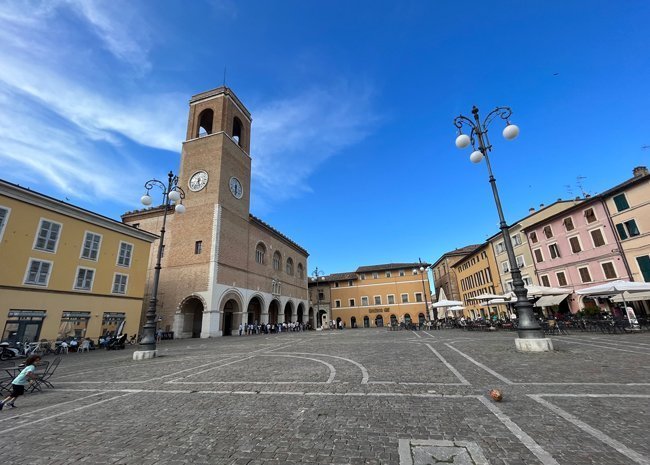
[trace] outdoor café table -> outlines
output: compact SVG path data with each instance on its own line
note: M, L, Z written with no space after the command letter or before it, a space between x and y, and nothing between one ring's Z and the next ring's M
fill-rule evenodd
M3 377L0 381L0 392L4 390L9 391L11 390L11 385L13 381L20 372L25 367L17 367L12 367L3 368L8 377Z

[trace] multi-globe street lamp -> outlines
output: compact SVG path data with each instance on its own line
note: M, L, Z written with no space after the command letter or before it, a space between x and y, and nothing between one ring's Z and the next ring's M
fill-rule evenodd
M428 316L431 318L434 315L427 315L429 314L427 295L426 289L425 286L424 275L427 273L428 267L426 268L422 266L422 262L420 258L419 261L421 265L418 269L413 269L414 274L418 272L419 271L421 278L422 283L424 300L425 308L424 314L425 318ZM418 323L419 325L419 320Z
M320 321L321 317L320 316L320 301L319 282L325 279L325 274L321 269L320 271L317 266L312 273L313 278L316 282L317 304L315 322L318 321L318 324L322 325L322 321Z
M152 358L156 356L156 337L155 339L157 296L161 265L162 254L164 249L164 239L167 214L173 204L175 212L181 214L185 212L185 207L182 203L182 200L185 196L183 189L178 186L178 176L169 171L167 183L154 179L148 180L144 186L147 192L141 198L141 203L146 206L150 206L153 200L149 193L154 186L160 188L163 194L163 201L162 205L164 210L159 242L153 282L150 296L149 305L146 314L146 321L143 328L143 335L139 345L139 350L133 353L134 360L138 360Z
M515 305L518 315L518 337L515 341L517 349L523 351L548 351L553 349L551 341L545 337L539 324L534 316L532 304L527 300L527 290L521 277L521 273L517 264L507 224L505 220L495 180L491 167L488 154L493 149L488 137L488 128L492 121L498 117L507 123L502 133L507 140L514 140L519 135L519 128L509 121L512 111L509 107L497 107L488 114L483 121L480 120L478 108L474 105L472 111L473 119L460 115L454 119L454 124L458 130L458 135L456 139L456 146L460 149L466 148L471 144L474 150L470 156L470 162L479 163L485 158L493 194L500 220L500 225L513 279L514 292L517 298ZM462 132L464 125L470 130L469 135Z

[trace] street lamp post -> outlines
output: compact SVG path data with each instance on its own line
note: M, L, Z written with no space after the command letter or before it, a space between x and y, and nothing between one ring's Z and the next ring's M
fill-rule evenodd
M156 318L157 296L160 274L162 254L164 249L164 241L166 220L168 211L173 203L175 213L185 213L185 208L181 201L185 196L183 189L178 186L178 176L169 171L167 183L154 179L149 180L145 184L146 193L141 198L142 205L149 206L152 204L152 198L149 194L150 190L155 186L161 189L163 193L163 206L164 210L156 261L153 283L148 308L146 314L146 321L143 328L143 334L138 350L133 353L133 360L139 360L153 358L156 356L156 340L155 336L156 324Z
M518 337L515 341L517 349L521 351L534 352L548 351L553 349L551 340L545 337L538 322L534 317L532 304L527 300L527 290L521 277L521 273L517 264L507 224L505 220L495 180L491 167L488 154L492 149L488 136L488 128L492 121L498 117L505 121L506 125L502 134L508 140L512 140L518 136L520 129L509 121L512 111L509 107L497 107L488 114L485 119L481 122L478 108L474 105L472 111L473 119L460 115L454 119L454 124L458 129L458 135L456 139L456 146L461 149L466 148L471 144L474 150L470 156L470 162L479 163L484 157L488 170L489 178L500 221L500 225L513 279L514 292L517 298L515 305L518 313ZM466 125L470 130L470 135L463 134L462 129Z
M419 269L419 273L420 273L421 277L425 307L425 313L424 311L425 318L426 318L429 312L428 305L427 294L425 286L424 275L428 268L425 268L422 264L422 262L420 258L419 261L421 265ZM418 271L417 269L414 269L414 273ZM433 315L429 315L430 318ZM419 325L419 320L418 323Z
M325 273L321 270L316 267L312 274L316 283L317 301L316 316L315 320L322 326L322 321L320 321L320 314L319 316L320 308L320 301L319 284L320 280L324 280Z

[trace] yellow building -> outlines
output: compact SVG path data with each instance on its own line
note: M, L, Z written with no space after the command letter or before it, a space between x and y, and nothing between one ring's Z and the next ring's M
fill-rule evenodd
M429 282L425 271L421 273L420 268L426 268L430 265L424 263L399 263L359 267L355 272L334 274L326 276L324 281L329 287L329 294L331 309L331 320L343 322L347 328L362 327L382 327L391 324L410 323L417 324L428 320L427 304L431 302ZM324 283L318 283L322 287Z
M0 325L3 329L2 341L17 342L74 337L98 338L102 334L115 331L124 321L124 333L136 334L139 328L150 245L157 236L134 228L100 215L7 182L0 179L0 294Z
M479 246L472 252L453 265L457 275L458 285L465 309L464 316L472 319L480 317L488 318L491 313L500 314L505 313L505 306L487 305L485 300L474 300L473 298L483 294L502 294L502 285L499 278L499 274L493 250L489 242Z

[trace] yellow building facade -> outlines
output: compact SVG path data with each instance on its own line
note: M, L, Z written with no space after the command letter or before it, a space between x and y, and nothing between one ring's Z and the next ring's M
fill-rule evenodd
M487 305L485 300L473 300L477 296L484 294L504 294L493 250L490 243L484 243L455 264L453 266L456 272L461 298L464 303L464 317L473 319L481 317L488 318L491 313L500 314L505 314L505 306Z
M114 333L122 325L123 333L136 334L140 323L150 245L157 236L131 227L111 219L7 182L0 179L0 283L0 326L3 330L2 341L16 342L63 339L73 337L94 339L105 333Z
M363 327L380 327L405 323L419 324L429 319L427 308L431 302L429 281L425 269L422 273L419 268L426 268L430 265L424 263L399 263L359 267L355 272L333 274L325 277L325 281L329 286L329 293L331 309L331 319L336 322L342 321L346 328Z

